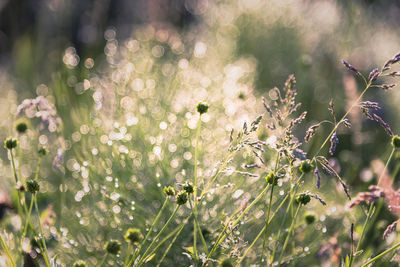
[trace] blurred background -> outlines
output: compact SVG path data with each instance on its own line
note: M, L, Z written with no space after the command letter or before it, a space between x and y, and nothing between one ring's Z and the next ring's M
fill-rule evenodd
M179 89L186 98L200 98L196 91L207 87L213 80L215 94L208 93L208 100L221 104L220 114L228 116L228 122L215 120L216 125L227 127L214 135L220 137L228 134L228 128L234 125L233 117L251 110L254 97L269 96L274 86L281 87L290 74L296 75L299 101L308 112L306 123L295 134L302 140L308 127L312 124L328 117L328 103L333 98L338 118L341 117L363 88L363 81L350 73L342 66L341 59L345 59L367 76L373 68L380 66L400 50L400 1L386 0L322 0L318 1L296 0L215 0L69 0L0 0L0 133L3 139L12 132L9 126L15 122L17 104L26 98L33 98L39 95L48 95L64 124L58 135L69 142L62 143L65 160L76 158L80 164L90 157L85 149L97 142L88 138L81 141L82 125L90 124L97 115L92 109L97 109L96 93L101 91L103 96L117 94L122 97L118 86L122 79L117 72L121 66L127 67L125 60L135 63L138 77L144 73L140 66L143 58L151 57L156 69L150 77L163 86L159 92L165 101L144 104L150 110L160 104L166 113L179 108L169 106L168 90L175 93ZM365 120L359 110L349 115L354 127L350 130L343 128L338 133L340 140L334 159L341 168L341 172L354 194L367 188L375 174L369 163L375 159L388 157L390 137L375 122ZM382 109L377 113L391 125L393 132L400 133L399 107L400 89L396 87L388 92L375 88L369 91L365 99L380 102ZM58 188L66 177L77 177L74 162L61 171L48 170L44 176L54 176L48 188ZM179 81L170 73L170 69L186 69L186 58L198 68ZM236 106L237 110L230 112L221 92L245 100ZM330 130L323 128L318 138L303 147L312 154ZM118 118L111 106L104 115L110 122L106 126L112 129L113 119ZM81 183L71 178L72 199ZM148 54L136 56L137 40ZM8 165L6 152L1 151L1 166ZM41 200L44 207L55 197L50 194ZM198 78L199 72L210 75L210 81ZM188 81L193 78L202 81L193 86ZM10 176L9 169L1 168L2 175ZM60 203L55 209L58 215L63 211ZM190 119L182 107L181 117ZM193 104L190 99L183 107L187 108ZM158 170L151 170L151 176L159 174ZM172 177L178 177L178 171L174 169ZM150 197L156 200L158 191ZM149 121L143 129L151 128ZM151 149L144 144L143 151ZM91 81L87 88L84 81ZM342 204L347 200L341 195ZM182 163L182 168L191 167ZM50 136L49 140L59 140ZM139 95L144 99L149 96Z

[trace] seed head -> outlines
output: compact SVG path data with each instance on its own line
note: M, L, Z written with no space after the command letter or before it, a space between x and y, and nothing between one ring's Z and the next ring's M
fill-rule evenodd
M313 224L311 223L315 222L316 217L314 213L313 213L308 212L304 214L304 218L307 224Z
M47 155L48 151L44 146L43 146L39 148L38 153L40 156L44 156Z
M33 180L28 180L30 181L26 181L26 187L27 191L33 194L39 191L40 190L40 186L37 181Z
M137 245L142 238L143 240L143 235L142 235L140 230L136 228L129 228L124 236L126 242Z
M176 203L179 205L183 205L187 202L188 198L188 195L186 191L180 191L176 196Z
M108 253L116 255L117 254L118 254L121 248L121 243L117 240L110 240L105 244L104 248Z
M313 167L310 161L308 160L306 160L302 162L300 166L300 170L301 172L306 174L307 173L311 172L313 169Z
M175 195L175 191L173 187L171 186L165 186L163 190L164 193L168 196L173 196Z
M186 182L183 186L184 191L186 191L188 195L189 195L194 192L193 184L189 182Z
M10 150L17 147L18 143L16 139L11 137L10 137L6 139L4 143L4 147L9 150Z
M278 178L275 174L274 172L270 172L266 177L265 180L266 178L267 183L271 184L272 185L277 185L278 179Z
M76 261L73 265L73 267L87 267L87 266L86 262L82 260L80 260Z
M203 102L199 102L197 105L197 111L201 114L199 115L206 113L207 113L209 106L207 103Z
M27 123L23 121L21 121L17 123L15 127L18 133L23 134L21 133L25 133L28 127Z
M397 149L398 148L400 148L400 137L397 135L396 135L392 137L392 146Z
M301 204L306 205L309 201L310 203L311 198L310 195L309 195L305 193L300 193L302 194L298 194L296 198L296 202Z

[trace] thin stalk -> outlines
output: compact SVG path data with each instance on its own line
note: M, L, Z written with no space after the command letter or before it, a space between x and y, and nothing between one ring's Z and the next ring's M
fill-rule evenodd
M196 264L198 256L197 249L197 228L196 224L198 224L197 215L197 186L198 180L197 167L198 157L199 139L201 128L201 114L198 121L195 144L194 169L194 190L193 194L194 204L194 221L193 242L193 253L195 261L195 266L198 264Z
M194 218L194 226L199 232L200 239L202 243L203 247L206 252L207 255L208 253L208 249L205 239L203 235L199 224L197 219L196 218L195 216ZM193 205L190 199L189 202L191 209L193 209Z
M359 102L370 87L371 85L371 81L367 83L366 82L366 87L352 105L343 116L335 126L324 141L318 150L315 154L314 157L319 154L322 149L327 143L330 139L332 135L337 129L339 126L344 120L352 110L353 108L357 106ZM362 76L365 81L365 79L361 74L361 78Z
M128 244L127 252L128 251L126 258L124 262L124 266L127 266L128 262L129 264L130 254L131 256L133 249L134 251L134 247L130 244Z
M45 239L42 228L40 215L37 203L37 201L36 192L33 196L34 199L35 209L37 213L40 233L41 238L43 247L44 249L44 253L43 257L45 261L47 267L50 267L49 258L46 244Z
M101 262L98 267L102 267L106 261L109 255L107 252L106 254Z
M269 223L269 219L272 203L273 192L274 188L274 183L271 188L269 204L268 205L268 209L267 213L266 222L264 228L264 234L263 241L262 250L260 258L260 266L262 266L263 258L266 244L267 234L268 227Z
M368 224L370 220L374 213L374 203L371 203L369 206L368 214L363 226L359 241L358 241L355 254L356 253L358 252L360 248L365 234L367 229ZM393 157L395 150L395 148L393 148L387 160L384 168L381 173L377 184L379 185L381 181L381 180L385 173ZM350 267L352 266L351 264Z
M0 233L0 240L1 244L5 251L13 267L16 267L16 265L14 261L12 256L11 255L7 245L6 244L3 239Z
M185 225L186 224L181 224L183 225L180 225L177 232L174 237L170 243L168 247L162 256L157 265L157 267L159 267L165 258L169 251L172 247L177 238L183 229Z
M180 207L180 205L178 205L173 212L167 221L156 236L152 241L145 251L143 255L140 259L137 266L141 266L141 265L146 258L147 254L154 244L158 239L161 235L172 220L176 214L178 210Z
M370 264L376 261L392 251L398 248L399 246L400 248L400 242L396 244L390 248L373 258L364 264L363 263L362 267L366 267Z
M285 250L291 235L294 229L295 222L297 218L299 211L302 205L300 202L296 210L296 212L293 218L290 226L289 231L287 235L279 258L278 263L279 267L281 265L281 261Z
M134 261L138 255L139 255L150 236L152 232L160 217L167 204L169 199L167 197L158 213L145 237L142 241L139 246L139 248L134 254L129 262L127 266L131 266ZM132 249L133 251L133 246Z

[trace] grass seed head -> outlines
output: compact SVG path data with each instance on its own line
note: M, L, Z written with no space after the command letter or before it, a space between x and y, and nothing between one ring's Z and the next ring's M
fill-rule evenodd
M174 196L175 194L175 189L171 186L165 186L163 190L164 193L168 196Z
M40 186L37 181L33 180L30 180L26 182L26 187L27 191L33 194L39 191L40 190Z
M313 167L310 161L308 160L306 160L302 162L300 166L300 170L301 172L306 174L307 173L311 172L313 169Z
M392 146L397 149L400 148L400 137L397 135L396 135L392 137Z
M18 133L22 134L25 133L28 128L28 126L26 122L25 121L21 121L17 123L15 127Z
M189 182L186 182L183 186L183 190L187 192L188 196L189 195L194 192L193 184Z
M75 262L74 261L73 267L87 267L87 265L85 261L79 260Z
M207 113L209 106L207 103L203 102L199 102L197 105L197 110L200 114L201 115L205 113Z
M143 235L142 235L140 230L136 228L129 228L126 232L124 236L124 239L129 243L137 245L141 239L143 239Z
M178 205L182 205L186 204L186 203L188 199L188 195L186 191L180 191L176 196L176 202Z
M266 177L265 180L266 178L267 183L271 184L272 185L277 185L278 181L279 178L276 176L274 172L270 172Z
M307 205L309 201L310 203L311 198L309 194L305 193L300 193L302 194L298 194L296 198L296 202L300 204Z

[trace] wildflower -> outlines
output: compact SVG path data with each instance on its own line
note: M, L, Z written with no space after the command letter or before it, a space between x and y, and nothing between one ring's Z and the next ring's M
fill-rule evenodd
M48 152L48 150L43 146L39 148L38 153L40 156L45 156Z
M75 262L74 261L73 267L87 267L87 265L85 261L79 260Z
M125 238L126 242L133 244L138 244L141 239L143 239L143 235L141 233L139 229L135 228L129 228L126 232L125 236L124 234L124 240Z
M171 186L166 186L165 188L164 186L163 192L168 196L173 196L175 195L175 191L173 187Z
M311 224L315 222L316 218L315 214L310 212L308 212L304 214L304 218L307 224Z
M309 141L315 134L320 125L320 123L310 126L306 132L306 134L304 138L305 142L309 142Z
M358 70L353 66L344 60L342 60L343 65L350 70L356 73L358 73Z
M317 177L317 188L320 188L320 184L321 178L318 168L317 167L314 169L314 173Z
M384 121L381 117L375 114L373 114L374 120L378 122L386 131L390 136L393 136L394 135L391 129L389 124Z
M396 221L394 222L388 226L384 232L383 237L384 238L385 238L391 233L396 230L397 226L397 222L399 221Z
M207 113L209 107L207 103L203 102L199 102L197 105L197 110L200 114L201 115L205 113Z
M118 254L121 248L121 243L117 240L110 240L105 244L104 248L108 253L116 255L117 254Z
M310 161L309 160L305 160L301 163L300 167L300 171L303 173L308 173L312 171L313 167Z
M10 150L17 147L18 143L18 141L14 138L10 137L6 139L4 143L4 147L9 150Z
M184 192L185 190L188 195L189 195L194 192L193 184L188 182L186 182L183 186Z
M267 183L274 185L278 185L277 184L279 178L273 173L275 172L271 172L266 176L265 180L266 178Z
M298 194L296 198L296 202L300 204L306 205L307 203L311 201L311 198L309 194L307 193L300 193L302 194Z
M370 73L369 76L370 77L368 77L370 81L375 81L377 77L378 77L380 73L379 74L378 68L373 69Z
M333 155L336 149L337 144L339 143L339 140L337 136L336 132L334 132L331 137L330 140L331 145L329 149L330 156L331 155Z
M40 190L40 186L37 181L33 180L30 180L26 182L26 185L27 191L33 194L39 191Z
M393 136L392 141L392 146L395 148L400 148L400 137L398 135L394 135L396 136Z
M27 123L23 121L19 121L21 122L17 123L15 127L18 133L23 134L21 133L25 133L28 127Z
M176 196L176 203L179 205L183 205L187 202L188 198L188 195L186 191L180 191Z

